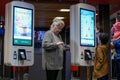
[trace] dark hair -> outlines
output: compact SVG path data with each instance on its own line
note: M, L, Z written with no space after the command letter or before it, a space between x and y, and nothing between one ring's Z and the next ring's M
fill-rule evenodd
M109 39L109 37L107 33L100 33L99 40L100 38L101 44L107 44Z
M116 16L117 21L120 21L120 13L117 13L117 18Z

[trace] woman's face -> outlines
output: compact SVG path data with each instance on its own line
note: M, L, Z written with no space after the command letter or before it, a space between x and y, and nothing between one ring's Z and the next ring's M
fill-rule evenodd
M59 33L62 29L64 27L57 25L56 25L54 29L54 32L56 35L59 34Z

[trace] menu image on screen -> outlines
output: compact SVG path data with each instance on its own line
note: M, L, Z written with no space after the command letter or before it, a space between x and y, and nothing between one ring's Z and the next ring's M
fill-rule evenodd
M83 46L87 46L94 47L95 45L95 28L94 30L95 26L95 12L90 10L80 8L80 45Z
M33 21L33 10L31 9L20 7L14 6L13 9L13 16L14 14L13 19L13 25L14 29L13 33L14 37L13 36L14 40L13 38L13 44L16 45L22 45L31 46L32 44L32 31L33 25L32 27L33 23L32 25Z

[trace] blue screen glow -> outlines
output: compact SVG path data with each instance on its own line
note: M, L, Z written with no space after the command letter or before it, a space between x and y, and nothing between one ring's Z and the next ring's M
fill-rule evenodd
M33 10L31 9L20 7L14 6L13 9L13 45L22 46L32 46L32 38L33 34L32 36L33 32Z
M83 46L94 47L95 45L95 12L91 10L80 8L80 45Z

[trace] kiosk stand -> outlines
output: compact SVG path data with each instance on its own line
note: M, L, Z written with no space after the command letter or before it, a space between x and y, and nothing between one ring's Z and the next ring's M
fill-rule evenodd
M28 67L33 65L34 63L34 31L33 33L34 29L34 6L32 4L20 1L13 1L11 2L6 4L5 11L5 30L4 47L4 64L7 66L12 66L13 70L13 77L17 79L15 80L23 80L23 76L25 72L24 70L27 65Z
M96 12L95 7L92 6L88 4L82 3L78 3L80 4L72 5L70 8L70 44L71 48L70 46L71 58L71 65L76 65L80 67L80 73L81 75L80 75L81 80L91 80L90 74L92 74L91 72L92 68L91 68L93 65L93 58L95 54L96 40L95 35L96 19L96 15L95 17ZM85 77L89 78L90 79L86 79ZM82 76L81 76L84 73L86 73ZM83 71L84 69L84 72Z

